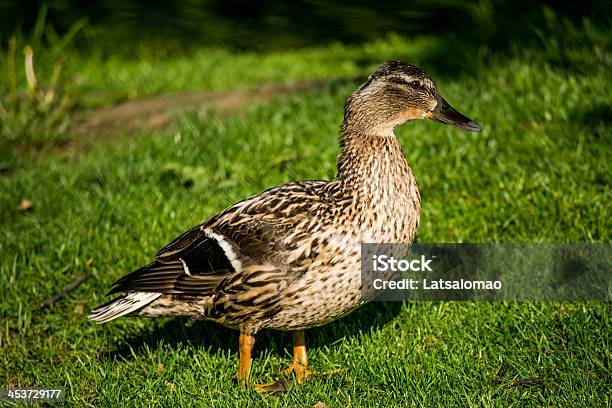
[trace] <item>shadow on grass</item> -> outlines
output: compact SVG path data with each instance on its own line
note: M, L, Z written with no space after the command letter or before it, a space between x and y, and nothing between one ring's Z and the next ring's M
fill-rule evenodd
M590 106L585 106L575 110L570 115L573 119L573 121L582 124L580 125L592 126L601 124L604 125L608 125L612 123L612 108L609 104L600 103Z
M174 349L181 345L186 344L205 349L212 354L222 351L238 353L238 332L210 321L200 321L191 326L186 326L186 320L180 319L174 319L158 325L152 329L131 337L124 339L119 347L109 352L102 354L100 358L110 360L132 360L134 355L142 354L145 350L155 348L161 343L165 344ZM378 302L367 304L347 316L327 325L307 330L306 335L307 346L311 350L330 346L338 341L382 328L385 324L394 319L401 310L401 302ZM281 332L273 330L262 330L256 337L256 343L254 353L254 359L264 350L269 350L281 356L286 356L285 350L290 351L292 346L291 337L287 332Z

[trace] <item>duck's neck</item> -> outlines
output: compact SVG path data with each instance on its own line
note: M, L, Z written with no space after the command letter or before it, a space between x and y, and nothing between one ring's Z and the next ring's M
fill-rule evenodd
M338 171L337 178L343 182L364 198L372 198L377 197L387 199L393 199L392 195L402 196L411 193L410 189L416 189L416 183L402 151L399 141L393 134L392 130L372 131L352 128L343 124L341 140L341 153L338 159Z

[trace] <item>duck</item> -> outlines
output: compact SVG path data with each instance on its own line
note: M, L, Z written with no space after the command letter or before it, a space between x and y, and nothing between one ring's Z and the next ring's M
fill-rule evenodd
M440 94L431 77L416 65L397 61L387 61L381 65L347 99L340 131L340 154L337 160L337 176L331 180L298 181L275 187L236 203L204 222L186 231L157 252L153 261L114 282L109 293L118 296L93 310L88 318L101 324L123 316L158 317L181 317L210 320L239 331L239 361L235 379L245 387L254 386L259 391L267 391L274 386L251 384L252 353L256 334L264 328L292 332L293 361L284 373L301 384L313 375L308 364L304 330L334 322L368 301L360 278L361 243L413 243L419 227L421 203L417 182L394 132L396 126L415 120L428 119L473 132L481 132L481 126L454 109Z

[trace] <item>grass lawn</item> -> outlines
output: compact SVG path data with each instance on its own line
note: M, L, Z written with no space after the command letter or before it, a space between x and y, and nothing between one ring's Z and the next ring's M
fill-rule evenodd
M10 153L0 179L0 385L67 387L66 406L315 406L341 407L356 406L608 406L612 404L610 372L610 303L538 303L422 302L371 304L330 325L307 332L312 368L321 372L341 368L345 370L273 397L242 390L230 381L237 367L237 333L205 321L186 328L180 320L121 319L102 326L86 321L88 310L106 300L105 294L113 280L149 261L156 250L175 236L237 201L269 187L296 180L333 178L344 102L357 85L352 77L366 74L389 57L418 63L433 76L446 99L485 128L479 135L431 122L409 123L396 130L421 189L423 208L419 242L610 242L612 193L611 33L586 26L528 47L517 44L500 51L474 46L465 56L446 61L435 56L452 51L443 41L431 38L405 39L394 37L361 46L332 46L284 53L235 55L225 51L203 50L192 59L167 60L163 64L82 57L65 74L74 74L80 65L90 81L73 92L86 108L141 96L192 89L222 89L252 85L267 80L291 80L317 77L350 78L320 90L246 108L237 114L202 117L195 112L177 118L175 128L136 137L132 133L69 155ZM290 334L264 331L257 339L253 378L258 382L271 382L290 361ZM93 276L49 310L38 306L83 272ZM16 209L23 198L34 204L27 212Z

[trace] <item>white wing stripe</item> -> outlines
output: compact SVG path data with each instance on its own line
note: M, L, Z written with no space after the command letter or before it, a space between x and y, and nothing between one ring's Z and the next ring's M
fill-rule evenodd
M203 229L204 234L210 238L215 240L223 250L225 255L234 269L234 270L238 271L242 268L242 264L238 256L238 255L234 249L234 245L227 239L222 235L215 232L209 228Z
M185 261L181 258L179 258L179 259L182 264L185 274L191 276L191 274L187 265Z

